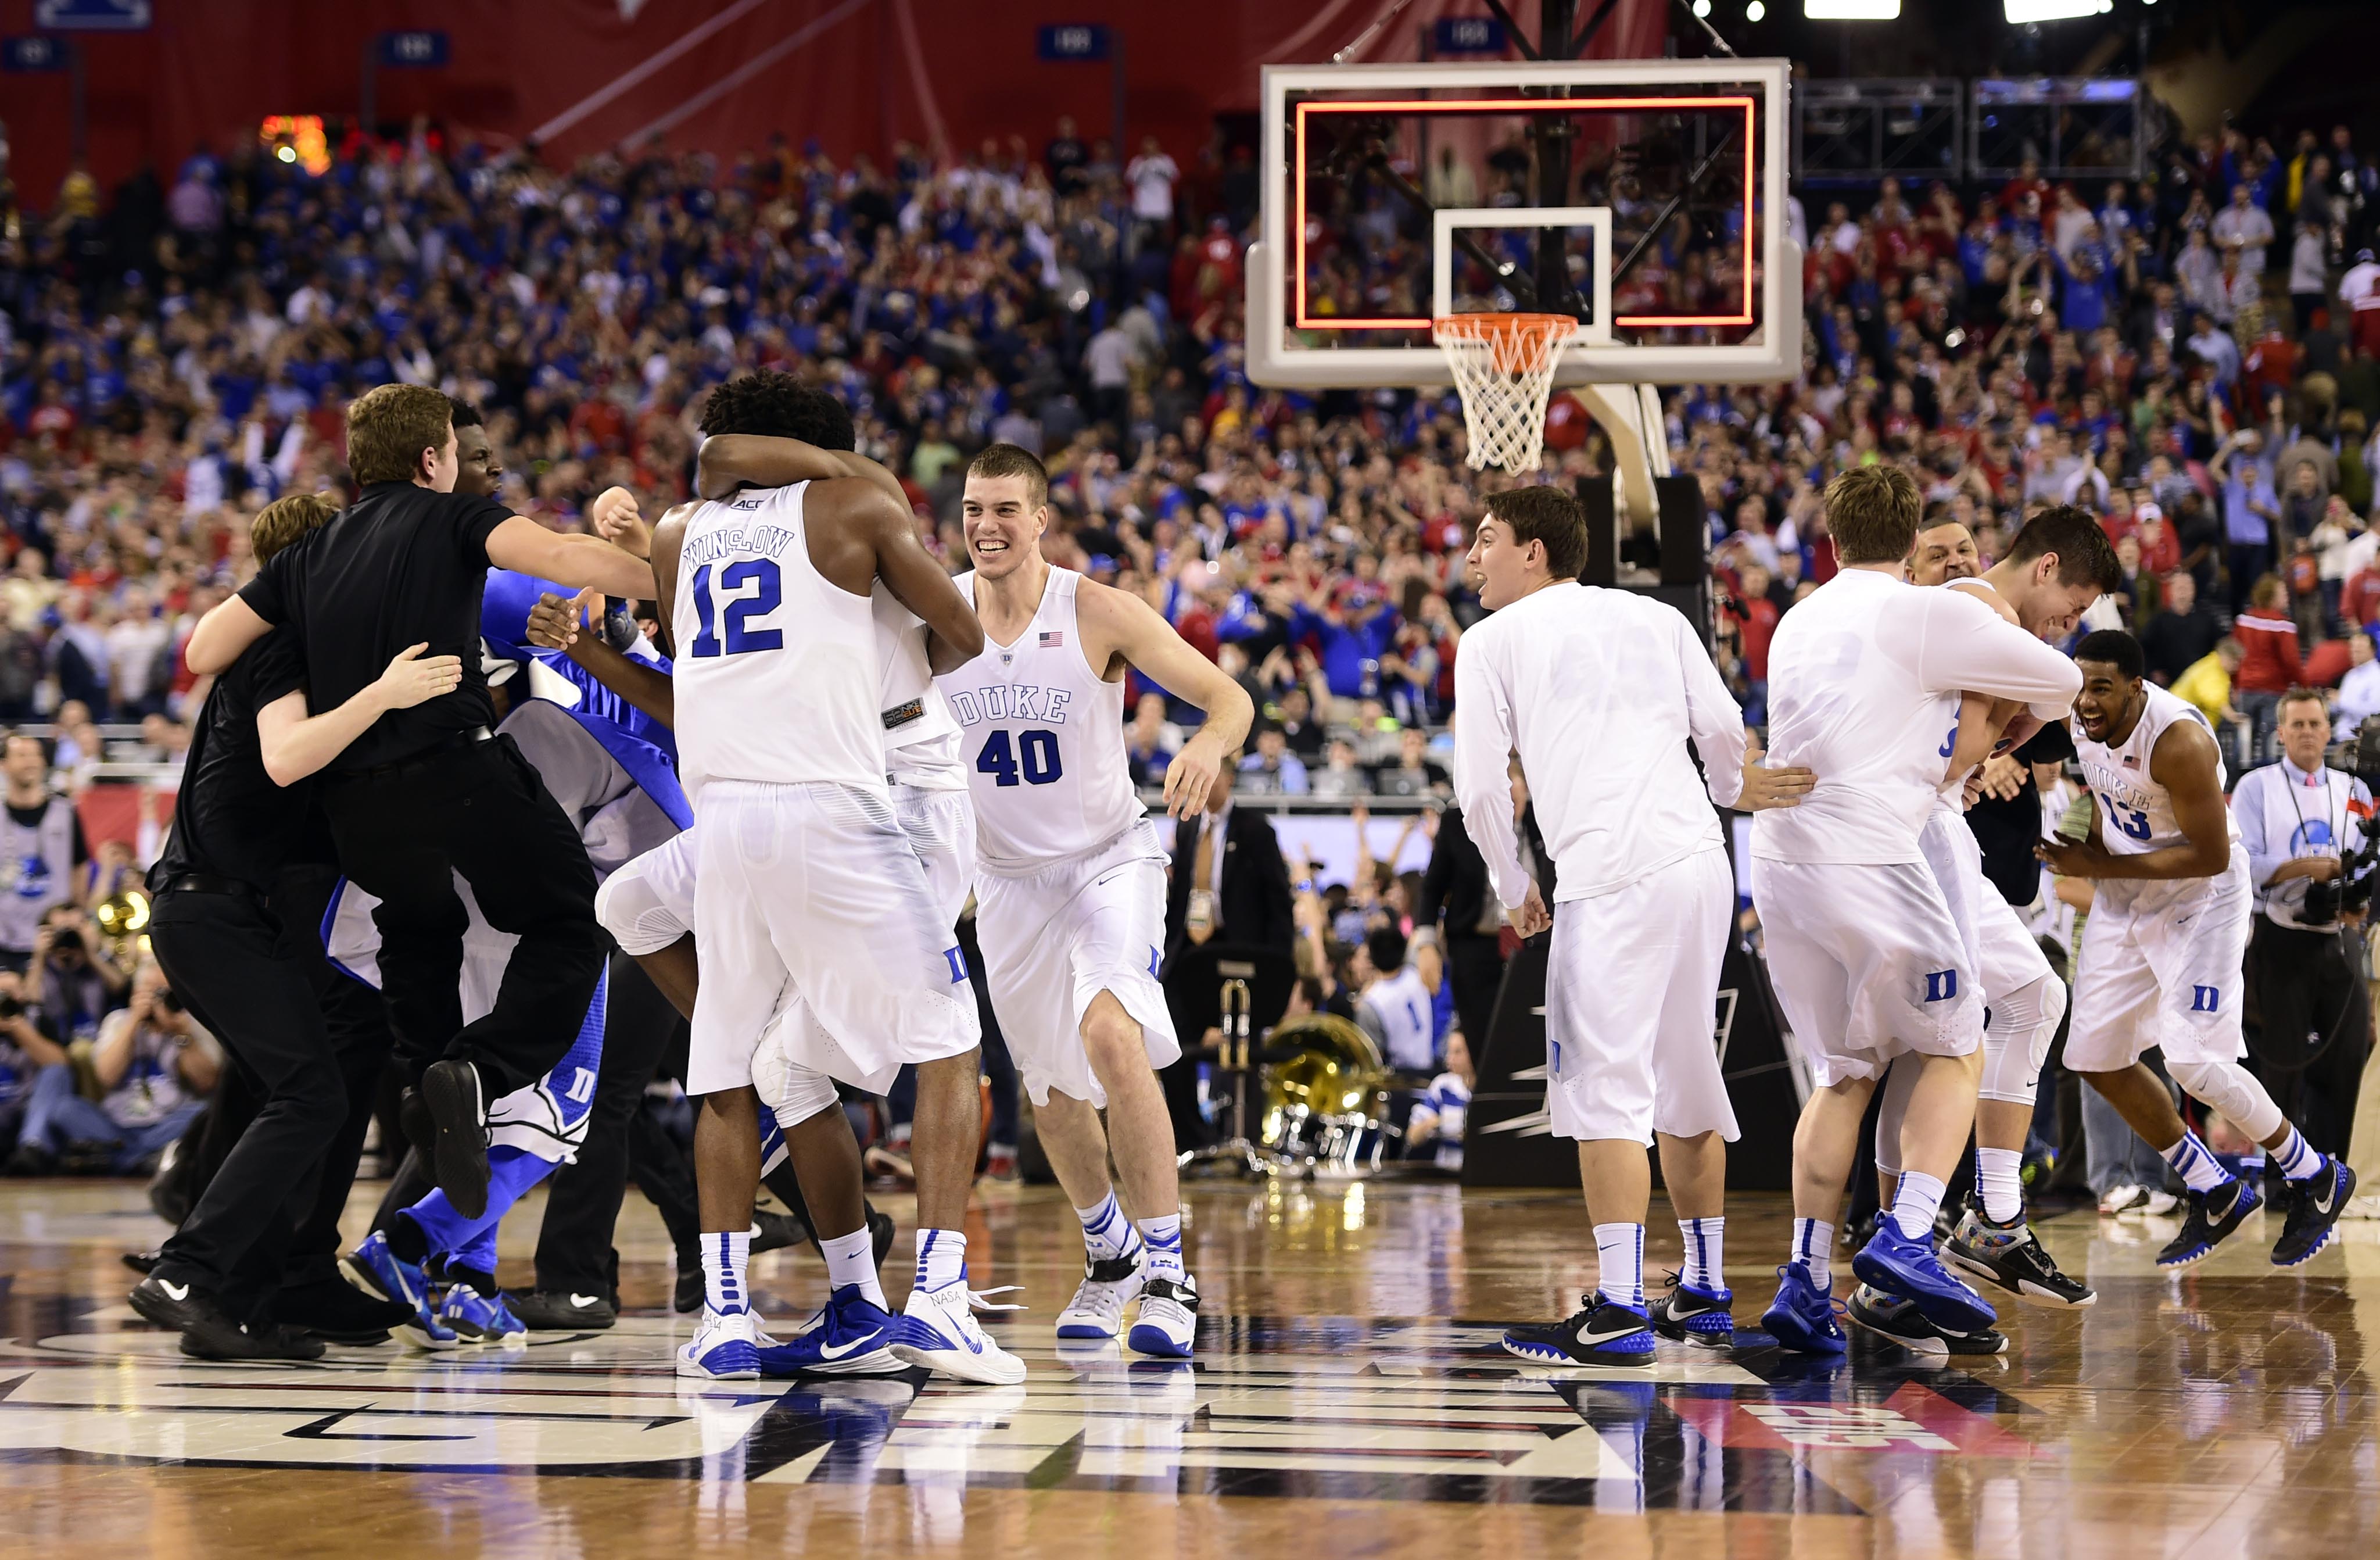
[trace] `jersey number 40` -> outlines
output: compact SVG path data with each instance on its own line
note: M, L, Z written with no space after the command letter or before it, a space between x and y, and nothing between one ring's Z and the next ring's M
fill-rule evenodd
M976 772L993 775L999 786L1013 786L1021 783L1040 786L1054 783L1062 774L1059 747L1054 732L1044 728L1026 728L1015 735L1013 745L1010 731L997 727L990 733L975 762Z
M690 654L698 658L783 649L783 640L780 629L748 628L747 619L771 615L783 603L780 567L774 560L763 558L736 561L718 569L717 583L725 603L724 610L714 618L711 565L698 567L691 579L691 592L698 617L698 633L689 645ZM758 587L749 596L737 594L748 584ZM723 641L716 630L719 626L724 628Z

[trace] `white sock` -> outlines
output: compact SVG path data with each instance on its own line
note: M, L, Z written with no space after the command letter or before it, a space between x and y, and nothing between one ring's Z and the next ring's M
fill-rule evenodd
M1935 1223L1946 1193L1946 1188L1941 1180L1916 1171L1906 1171L1900 1176L1892 1216L1905 1238L1930 1241Z
M1831 1282L1830 1257L1836 1232L1835 1225L1829 1222L1796 1217L1793 1222L1792 1250L1790 1261L1804 1267L1814 1286L1821 1292L1829 1291Z
M832 1288L838 1289L857 1285L864 1298L880 1309L889 1309L880 1284L874 1254L872 1232L864 1225L857 1230L843 1237L821 1237L819 1244L824 1255Z
M2288 1137L2281 1146L2268 1150L2271 1163L2279 1167L2287 1180L2307 1179L2323 1168L2326 1157L2312 1149L2295 1126L2289 1126Z
M2204 1192L2219 1187L2230 1178L2196 1134L2186 1130L2182 1138L2166 1151L2161 1151L2161 1156L2181 1175L2191 1191Z
M703 1232L700 1236L708 1310L721 1315L742 1313L748 1310L748 1291L746 1281L751 1238L749 1229L728 1232Z
M1643 1279L1643 1251L1645 1226L1640 1224L1602 1224L1593 1226L1598 1255L1598 1292L1605 1298L1642 1311L1645 1304Z
M1087 1250L1093 1261L1103 1261L1129 1255L1140 1243L1140 1237L1131 1223L1123 1214L1115 1193L1111 1189L1101 1202L1090 1209L1075 1209L1083 1228Z
M930 1294L965 1277L965 1253L966 1241L964 1233L956 1230L919 1228L917 1233L917 1267L914 1286Z
M2022 1184L2022 1151L1978 1147L1976 1178L1985 1218L1996 1224L2005 1225L2022 1219L2025 1211Z
M1699 1289L1716 1291L1724 1289L1723 1270L1724 1216L1678 1220L1684 1247L1683 1283Z
M1181 1215L1177 1209L1174 1213L1141 1220L1138 1228L1147 1250L1145 1273L1148 1277L1162 1276L1178 1281L1185 1276L1181 1231Z

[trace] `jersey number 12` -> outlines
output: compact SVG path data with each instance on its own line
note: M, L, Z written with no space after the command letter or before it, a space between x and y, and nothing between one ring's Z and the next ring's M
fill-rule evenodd
M783 648L781 629L747 628L748 618L768 615L783 604L780 566L770 558L738 560L719 569L716 580L722 595L730 598L717 619L724 628L724 642L714 630L711 565L698 567L691 579L691 592L698 617L698 633L689 646L692 656L701 658ZM734 596L749 583L758 585L751 596Z
M994 776L998 786L1008 787L1023 783L1039 786L1054 783L1062 774L1058 743L1053 731L1040 728L1025 729L1015 736L1013 748L1010 732L998 727L990 732L975 762L976 771Z

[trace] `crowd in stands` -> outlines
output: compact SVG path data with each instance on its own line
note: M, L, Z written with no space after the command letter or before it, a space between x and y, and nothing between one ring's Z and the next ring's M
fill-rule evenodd
M1460 407L1442 390L1292 395L1250 384L1241 341L1245 248L1256 213L1256 172L1245 148L1173 157L1152 139L1129 157L1063 123L1038 152L1021 137L936 162L905 146L887 163L777 142L730 163L657 150L562 166L421 125L388 142L350 141L319 177L248 142L102 193L79 172L50 203L0 212L0 722L40 730L56 780L71 795L107 760L178 761L199 689L179 652L191 624L249 574L247 519L278 494L341 486L344 403L388 380L433 384L483 410L515 509L573 529L597 492L625 484L655 511L687 494L695 417L709 386L757 366L816 375L854 407L863 449L905 480L930 545L962 567L954 502L968 453L995 439L1039 451L1053 475L1052 558L1140 592L1256 695L1262 715L1241 776L1244 790L1345 799L1445 793L1444 738L1463 627L1479 615L1461 565L1490 478L1465 468ZM1718 659L1754 722L1763 716L1767 646L1782 613L1834 569L1818 494L1846 464L1901 461L1993 558L2031 506L2087 504L2117 540L2126 582L2099 612L2140 632L2153 674L2254 739L2291 685L2330 688L2342 730L2380 709L2370 628L2380 615L2380 535L2372 526L2380 410L2380 271L2366 247L2380 209L2374 165L2343 129L2269 141L2229 131L2162 149L2147 180L2056 185L2031 170L2001 188L1804 191L1787 218L1805 246L1806 368L1791 384L1664 390L1672 461L1700 481L1710 522ZM1686 223L1631 286L1711 286L1732 238ZM1137 776L1160 774L1191 712L1143 686L1126 734ZM1609 469L1593 433L1548 457L1564 478ZM1342 255L1377 206L1314 246ZM105 982L125 1005L140 980L119 969Z

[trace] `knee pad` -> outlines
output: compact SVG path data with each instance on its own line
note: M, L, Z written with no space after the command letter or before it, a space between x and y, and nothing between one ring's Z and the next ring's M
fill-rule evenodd
M625 952L633 957L648 956L667 948L691 931L691 907L673 904L663 896L649 875L638 870L638 862L631 861L611 875L598 889L595 903L597 919Z
M2053 974L2044 976L1992 1005L1984 1048L1985 1064L1978 1091L1980 1098L2030 1105L2034 1102L2039 1075L2069 1002L2065 985Z
M2260 1082L2235 1060L2168 1061L2168 1069L2176 1083L2193 1098L2216 1110L2259 1142L2278 1131L2285 1118Z

